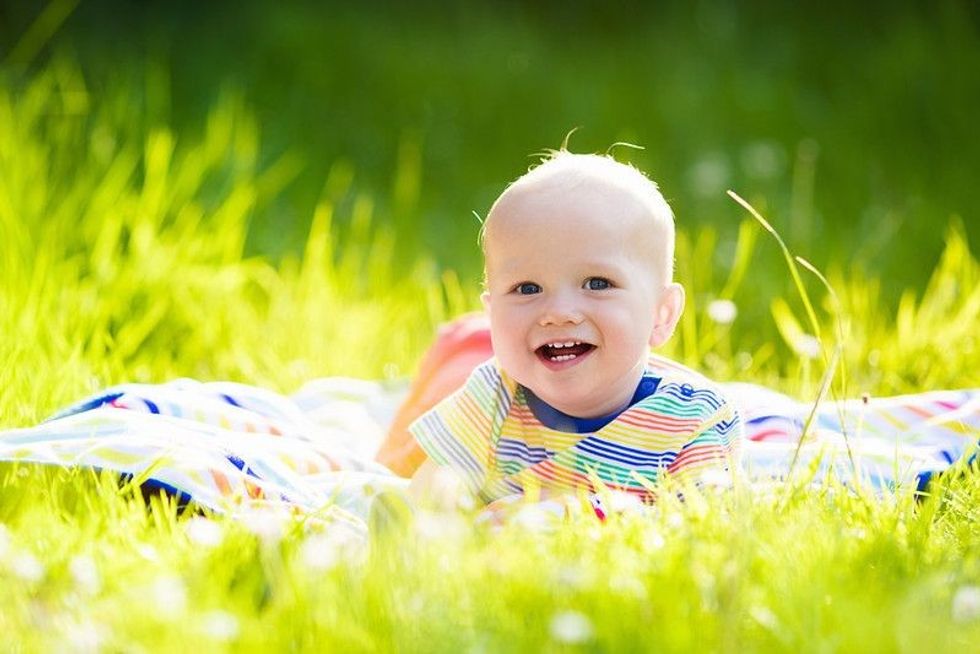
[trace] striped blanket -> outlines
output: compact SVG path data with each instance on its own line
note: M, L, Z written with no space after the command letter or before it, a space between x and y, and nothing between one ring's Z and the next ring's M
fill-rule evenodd
M343 378L312 381L290 397L244 384L183 379L160 385L131 384L114 387L85 398L37 426L0 432L0 460L111 470L219 512L239 513L271 506L329 516L355 524L363 524L374 498L382 491L402 492L408 482L372 459L403 396L404 388L384 383ZM911 483L921 487L933 475L975 457L980 430L980 390L940 391L906 396L822 405L802 447L796 447L811 406L755 385L729 384L724 388L740 407L747 431L742 463L752 479L784 478L794 460L823 474L833 471L847 481L855 474L879 488Z

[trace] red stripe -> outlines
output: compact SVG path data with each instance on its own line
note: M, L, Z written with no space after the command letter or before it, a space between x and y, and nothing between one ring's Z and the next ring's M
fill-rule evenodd
M569 486L573 487L586 486L589 490L593 490L590 480L585 476L573 470L555 465L552 460L546 460L529 469L534 473L553 481L562 482Z
M526 422L533 419L533 414L527 407L523 406L514 406L512 409L514 416L523 422Z
M726 459L729 453L726 448L716 445L709 445L707 446L695 446L682 451L673 462L668 466L667 470L672 473L678 471L691 464L707 460L722 460Z
M648 412L628 411L621 415L617 421L646 429L662 431L668 433L692 432L702 421L698 419L676 418Z
M750 435L746 435L746 440L761 441L773 440L777 437L781 437L788 441L796 441L798 437L790 435L789 431L781 429L768 429L766 430L761 430Z

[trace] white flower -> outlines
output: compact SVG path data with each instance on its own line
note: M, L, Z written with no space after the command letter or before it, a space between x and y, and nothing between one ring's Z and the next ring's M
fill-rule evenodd
M334 526L327 532L310 536L301 545L299 553L304 564L312 570L328 570L342 563L356 563L362 560L366 553L365 543L359 534L339 524Z
M737 316L737 305L730 300L724 299L719 299L710 302L707 308L707 312L710 318L716 323L724 325L731 324Z
M206 548L212 548L220 545L224 538L224 534L220 525L216 522L207 518L201 517L194 517L185 524L185 531L189 539L196 544Z
M588 617L578 611L563 611L553 617L550 624L550 631L552 638L559 642L569 644L579 644L593 639L594 631L592 623Z
M648 550L658 550L663 548L666 544L666 540L659 530L652 528L648 528L646 534L645 543Z
M269 509L264 510L246 511L237 516L247 529L255 535L264 543L268 545L274 545L281 541L291 518L286 512Z
M300 550L300 556L305 566L312 570L321 571L332 569L339 563L340 553L332 537L327 534L317 534L306 539L302 544Z
M523 506L513 516L513 522L531 532L552 532L558 527L560 518L564 517L565 507L557 502L545 500Z
M779 626L779 622L776 616L768 607L762 606L753 606L749 611L749 613L753 619L761 625L771 631L775 631Z
M807 334L801 334L793 341L793 348L798 355L807 359L814 359L820 356L821 350L821 345L819 340L814 336Z
M638 512L642 512L645 508L642 502L635 494L614 490L607 495L609 511L615 513Z
M160 558L156 548L149 544L141 544L135 550L145 559L150 562L155 563L159 562Z
M28 552L22 552L13 557L10 563L10 568L15 575L25 581L31 583L39 582L45 576L46 570L43 564L32 554Z
M150 589L150 596L152 604L151 608L155 608L163 617L174 618L182 614L185 610L187 602L187 589L182 580L175 576L169 575L157 578L153 583Z
M71 643L70 651L78 653L89 652L102 652L106 637L104 625L88 621L84 622L73 622L64 627L62 632L66 642Z
M957 590L952 600L952 617L954 621L962 623L980 619L980 586L969 585L961 587Z
M98 592L101 586L101 579L96 565L93 559L87 555L78 555L73 557L69 564L69 571L76 584L83 593L89 595L93 595Z
M238 618L227 611L219 610L215 610L207 613L202 617L202 631L214 640L223 641L228 641L232 640L238 636L240 630Z

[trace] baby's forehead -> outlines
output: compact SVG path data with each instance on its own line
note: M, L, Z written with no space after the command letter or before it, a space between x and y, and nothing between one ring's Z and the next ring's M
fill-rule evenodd
M619 242L618 248L625 254L636 254L652 264L664 279L670 280L673 256L673 215L656 184L636 168L599 155L579 155L562 152L534 168L510 185L493 205L483 227L481 242L486 260L496 259L521 241L554 241L553 234L575 234L587 239L599 231Z
M575 170L557 170L546 175L525 178L514 184L497 200L488 217L487 227L492 231L494 224L503 223L508 228L528 222L533 223L542 216L553 217L557 214L569 219L584 219L605 229L621 229L648 228L656 224L658 207L644 194L614 178L594 175Z

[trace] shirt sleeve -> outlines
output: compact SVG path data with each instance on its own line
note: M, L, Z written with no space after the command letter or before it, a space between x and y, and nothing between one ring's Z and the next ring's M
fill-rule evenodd
M671 477L685 483L713 486L730 486L741 470L741 443L743 436L743 423L739 412L734 404L720 392L716 392L718 401L699 426L678 453L676 459L668 466L667 471Z
M494 362L490 361L476 368L462 387L412 423L408 429L424 451L437 465L450 467L475 495L485 486L491 465L494 443L509 409L511 396L507 391Z

